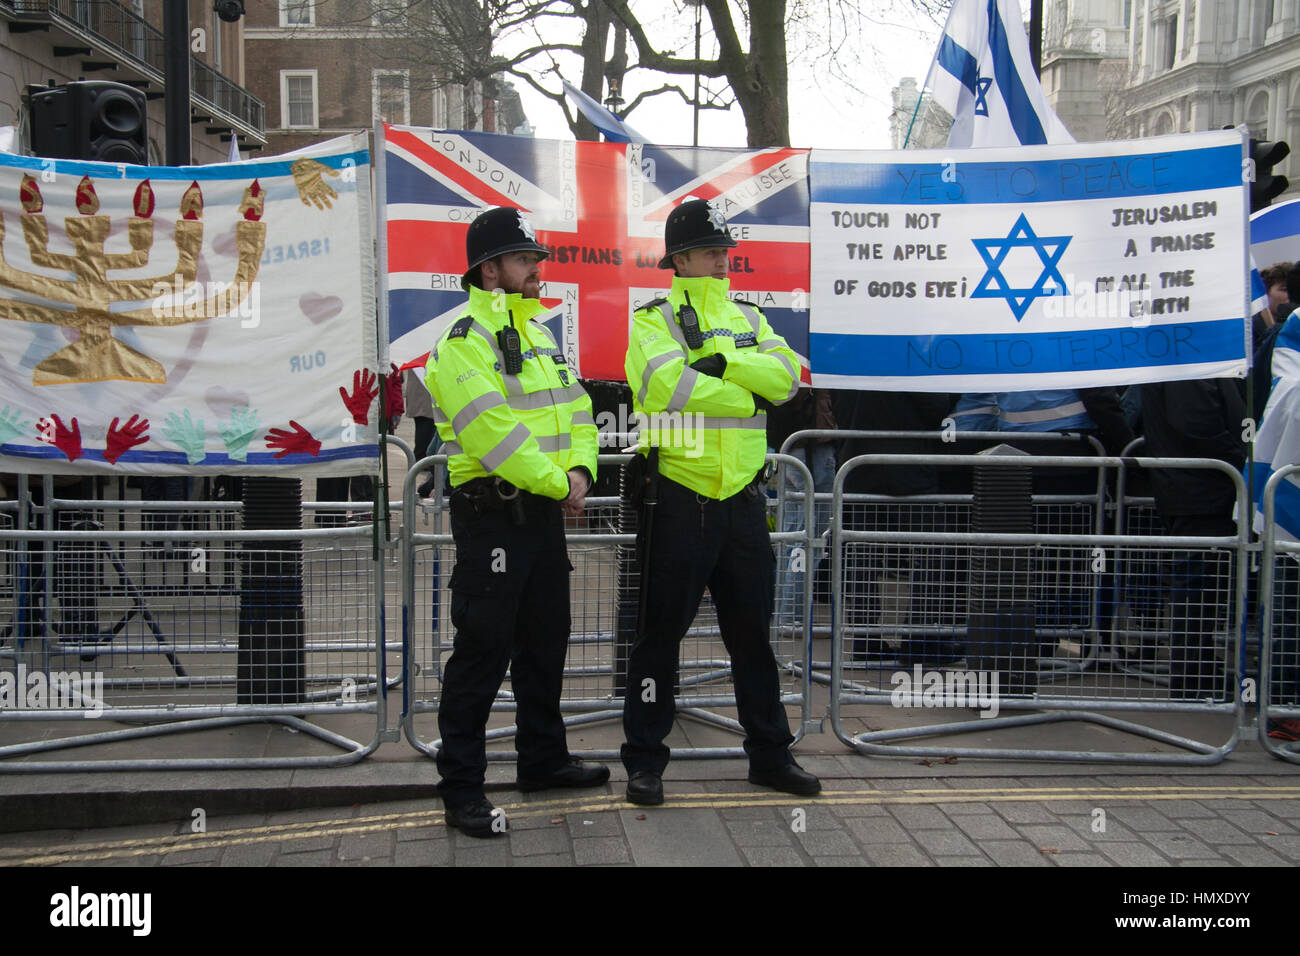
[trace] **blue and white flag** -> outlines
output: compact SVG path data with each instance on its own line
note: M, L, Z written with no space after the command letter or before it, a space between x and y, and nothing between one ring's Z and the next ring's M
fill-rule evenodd
M616 115L583 91L562 80L563 87L566 94L586 117L609 142L628 143L647 143L646 138L628 125Z
M1253 471L1248 464L1246 474L1255 506L1254 529L1264 531L1262 498L1265 485L1274 472L1289 464L1300 463L1300 314L1293 314L1287 320L1278 336L1272 356L1272 390L1255 439ZM1275 519L1278 540L1300 541L1300 474L1292 474L1277 487Z
M1251 355L1247 284L1246 195L1240 172L1246 148L1242 131L1216 131L1123 142L895 152L813 151L811 165L811 286L810 353L815 387L968 392L1062 389L1244 375Z
M1075 141L1047 102L1033 67L1019 7L1015 0L955 0L926 82L934 101L955 117L947 145L955 148L1019 145L1065 144Z

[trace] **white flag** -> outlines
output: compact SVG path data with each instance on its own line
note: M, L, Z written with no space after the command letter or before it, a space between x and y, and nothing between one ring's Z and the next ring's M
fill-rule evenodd
M1266 378L1274 382L1255 442L1253 472L1248 465L1247 474L1255 507L1254 529L1262 533L1264 527L1262 501L1264 486L1273 473L1290 464L1300 462L1300 314L1291 314L1277 337L1272 357L1271 371ZM1300 540L1300 475L1291 475L1277 488L1275 519L1278 539L1286 541Z
M955 0L925 85L932 90L933 100L955 117L947 145L958 148L1019 145L1064 144L1075 141L1048 104L1034 69L1018 3L1013 0Z

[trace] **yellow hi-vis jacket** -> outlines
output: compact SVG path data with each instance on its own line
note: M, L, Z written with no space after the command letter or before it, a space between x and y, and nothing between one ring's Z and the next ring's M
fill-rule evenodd
M491 473L527 491L560 501L568 496L567 470L584 467L595 480L598 442L591 401L546 329L533 319L546 310L540 301L513 294L490 293L471 285L467 314L452 324L429 356L426 383L435 403L434 416L448 459L452 487ZM497 334L512 322L521 339L523 367L519 375L508 375Z
M659 474L713 499L726 499L748 485L763 466L766 450L766 412L755 412L755 393L776 405L792 399L800 385L798 359L782 338L774 333L757 306L728 298L728 279L675 277L667 300L657 299L636 311L624 365L639 423L643 427L642 451L648 442L659 446ZM685 303L688 294L703 336L702 348L690 349L676 313ZM689 368L694 361L720 352L727 364L721 380Z

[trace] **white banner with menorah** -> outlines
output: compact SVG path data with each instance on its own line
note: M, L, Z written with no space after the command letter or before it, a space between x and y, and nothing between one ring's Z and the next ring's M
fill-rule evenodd
M200 167L147 167L0 155L0 471L23 473L344 475L377 471L378 369L375 300L369 157L365 135L357 133L278 157Z

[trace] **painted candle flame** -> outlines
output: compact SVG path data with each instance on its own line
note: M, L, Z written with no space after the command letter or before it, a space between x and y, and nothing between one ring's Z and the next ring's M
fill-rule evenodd
M141 218L151 218L155 205L155 197L151 185L150 180L146 179L140 183L135 191L133 199L133 208L135 216Z
M20 189L20 202L25 212L29 214L40 213L43 209L43 199L36 181L32 176L25 174L21 180Z
M259 221L263 214L265 198L265 192L259 181L255 179L245 191L239 209L243 214L245 221Z
M75 204L79 213L87 216L96 214L101 206L92 181L86 174L78 184L75 195Z
M203 198L200 190L195 180L182 196L179 208L182 218L186 220L198 220L202 218L203 206Z

